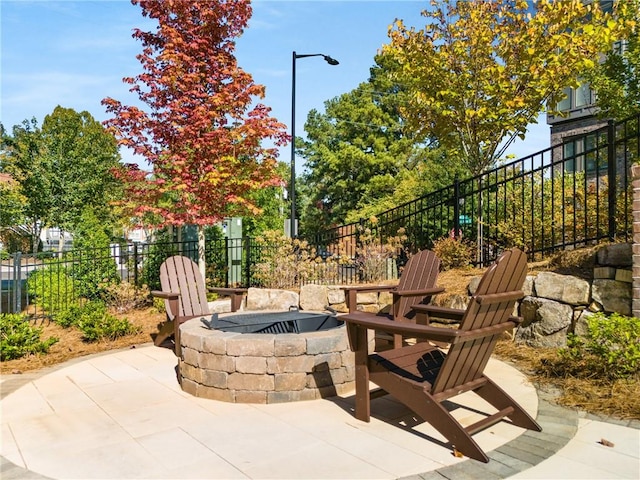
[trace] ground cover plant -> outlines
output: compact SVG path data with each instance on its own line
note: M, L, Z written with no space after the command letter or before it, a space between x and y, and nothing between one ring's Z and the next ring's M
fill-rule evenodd
M43 329L31 325L23 315L17 314L0 314L0 361L16 359L29 355L43 353L47 353L50 347L58 341L58 338L52 336L43 341L41 337Z
M81 305L75 305L55 317L58 324L67 328L74 327L81 331L85 341L92 342L104 339L114 339L135 333L140 329L136 326L131 324L127 318L119 318L111 314L104 303L96 301L92 301Z

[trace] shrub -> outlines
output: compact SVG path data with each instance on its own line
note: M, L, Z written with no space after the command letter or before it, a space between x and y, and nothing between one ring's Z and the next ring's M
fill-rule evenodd
M356 265L358 269L361 280L365 282L375 282L387 279L388 275L388 265L390 259L394 259L403 251L402 243L406 240L405 231L401 228L396 236L389 237L384 244L375 234L371 229L367 228L362 231L359 236L359 244L356 250L357 255L356 260ZM370 221L375 225L378 221L373 216Z
M0 360L5 361L19 358L29 354L43 353L47 353L50 347L59 340L55 337L51 337L44 341L40 339L42 332L42 328L32 327L25 316L18 314L0 314Z
M309 246L307 242L286 237L280 232L271 231L265 232L263 236L256 239L256 244L260 249L260 260L253 265L253 278L258 281L261 286L268 288L292 288L297 287L312 279L320 281L324 279L318 277L319 273L323 272L328 275L326 268L318 268L324 262L317 254L315 249ZM332 262L329 258L328 262Z
M475 246L466 240L460 239L456 239L452 237L444 237L435 241L433 247L434 253L440 258L442 270L448 270L454 268L465 268L470 266L474 258L475 252Z
M640 319L633 317L628 317L615 313L608 316L599 312L587 318L587 335L583 338L573 335L568 336L567 347L560 352L562 358L575 363L573 367L580 374L588 376L594 375L611 378L626 378L636 376L640 373Z
M30 295L35 298L35 303L48 312L55 312L67 309L71 305L75 303L78 297L74 282L64 265L54 261L45 268L33 271L29 276L27 282L27 290Z
M111 255L110 240L105 222L99 219L92 210L87 208L83 211L79 222L74 231L74 246L78 261L74 261L71 270L71 274L76 281L79 296L89 299L102 299L105 292L105 286L111 283L117 283L120 279L117 273L117 266L115 260Z
M126 281L118 283L107 284L104 288L104 297L107 305L119 313L124 313L149 304L149 290L146 286L138 287Z
M78 304L74 304L62 310L53 317L55 323L65 328L69 328L76 325L78 319L81 315L83 311L84 307Z
M110 255L110 248L95 248L90 250L81 252L80 260L74 263L71 269L71 274L74 278L77 291L79 296L93 300L104 298L107 286L120 281L117 272L117 266L114 260Z
M120 319L114 316L109 313L105 304L97 301L93 301L81 306L76 305L57 316L56 322L63 326L67 327L74 326L82 332L84 341L92 342L104 339L114 339L139 332L140 328L132 324L126 319Z

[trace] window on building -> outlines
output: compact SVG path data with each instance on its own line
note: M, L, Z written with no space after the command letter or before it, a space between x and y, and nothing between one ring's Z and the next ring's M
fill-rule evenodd
M565 139L563 145L563 156L566 173L573 173L582 172L591 173L607 171L606 149L598 148L598 135L594 133Z
M563 91L564 95L565 95L563 99L557 103L556 110L562 112L568 112L590 106L594 105L596 101L595 93L591 88L589 83L583 80L577 88L566 87Z
M559 111L567 111L571 110L572 100L572 90L569 86L562 91L565 95L565 97L557 104L556 109Z
M575 109L576 108L582 107L593 104L592 91L589 83L585 82L575 89L574 104Z

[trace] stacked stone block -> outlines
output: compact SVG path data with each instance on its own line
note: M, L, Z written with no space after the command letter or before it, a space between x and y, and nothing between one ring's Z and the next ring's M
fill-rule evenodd
M245 403L275 403L319 399L349 392L354 389L354 355L349 349L344 327L324 331L299 334L245 334L204 329L198 318L187 322L181 326L182 357L179 361L179 372L182 389L195 396L230 402Z

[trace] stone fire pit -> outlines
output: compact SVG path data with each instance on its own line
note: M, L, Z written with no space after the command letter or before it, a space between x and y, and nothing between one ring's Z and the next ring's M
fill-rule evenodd
M181 339L182 357L179 361L179 378L183 390L195 396L230 402L245 403L277 403L324 398L351 391L354 387L354 355L349 349L344 325L326 330L298 333L243 333L207 329L199 319L191 319L181 326Z

